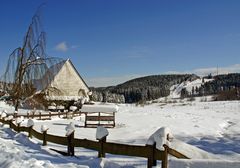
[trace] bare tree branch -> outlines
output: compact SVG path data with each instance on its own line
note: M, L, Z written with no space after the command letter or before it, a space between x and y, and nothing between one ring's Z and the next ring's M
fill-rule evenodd
M48 57L46 53L46 33L42 30L41 25L41 18L39 14L39 9L36 14L33 16L32 21L28 28L27 32L24 39L22 47L17 48L10 54L6 70L4 74L5 90L7 90L12 97L15 106L15 110L18 110L20 100L24 99L27 97L32 95L36 90L39 85L43 85L39 87L43 89L46 84L43 84L49 81L53 78L54 72L50 72L52 67L62 61L60 58ZM55 66L55 70L57 71L59 67ZM38 81L38 86L35 85L36 81Z

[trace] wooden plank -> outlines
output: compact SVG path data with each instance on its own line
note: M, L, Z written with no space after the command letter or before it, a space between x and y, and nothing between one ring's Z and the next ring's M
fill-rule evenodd
M43 140L43 134L42 133L35 131L37 130L32 129L31 133L32 135L33 136L38 139L41 140Z
M101 124L85 124L85 127L91 128L95 128L99 126L102 126L106 128L113 128L114 126L114 124L103 124L99 123Z
M85 139L74 139L75 148L76 147L83 147L85 148L99 151L100 149L100 144L96 141L89 140Z
M163 160L164 158L164 151L161 151L157 149L154 149L154 159L157 160Z
M145 157L147 158L149 154L148 148L145 146L126 145L124 144L111 143L107 142L108 143L103 143L103 149L105 153L107 153L119 155L135 156L138 157Z
M177 158L182 159L191 159L189 158L183 154L173 149L168 147L168 149L167 149L169 154Z
M22 126L19 128L20 133L21 132L28 132L28 127Z
M89 121L114 121L114 116L86 116L86 120Z
M56 136L54 135L46 134L46 141L58 144L63 145L67 145L67 137Z

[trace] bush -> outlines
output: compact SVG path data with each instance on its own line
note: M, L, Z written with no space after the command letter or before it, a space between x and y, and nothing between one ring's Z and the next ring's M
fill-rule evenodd
M222 91L217 95L216 100L218 101L233 100L240 100L239 88L237 88L230 90Z

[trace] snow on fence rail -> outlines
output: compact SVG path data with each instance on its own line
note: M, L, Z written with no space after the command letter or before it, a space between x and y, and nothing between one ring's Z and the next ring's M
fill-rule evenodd
M33 136L38 139L43 141L43 145L47 145L47 142L49 142L61 145L67 146L67 152L63 152L59 151L57 152L64 153L70 156L74 156L74 147L81 147L89 149L98 151L98 157L105 157L105 153L120 155L132 156L139 157L143 157L148 159L147 167L150 168L157 165L157 160L162 161L162 168L168 168L168 154L169 154L178 158L188 159L186 156L173 149L170 148L166 145L164 145L164 150L162 151L156 148L156 143L152 145L147 145L143 146L137 145L131 145L114 143L110 142L106 142L106 137L97 141L90 140L86 139L80 139L74 138L74 130L70 135L62 137L63 136L59 136L47 134L47 130L42 131L41 133L33 129L33 125L29 127L21 126L19 124L15 125L13 120L5 120L5 117L1 117L0 122L4 124L8 124L12 129L18 132L28 132L28 136L31 138Z

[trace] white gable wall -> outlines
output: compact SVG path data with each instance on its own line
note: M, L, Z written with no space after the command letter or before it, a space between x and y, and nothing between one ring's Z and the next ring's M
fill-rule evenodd
M86 85L74 68L69 60L67 60L58 73L54 78L50 85L50 87L54 87L61 91L61 95L54 95L54 93L49 93L49 96L79 96L78 92L79 92L80 89L86 90L85 91L87 94L89 91L88 87Z

